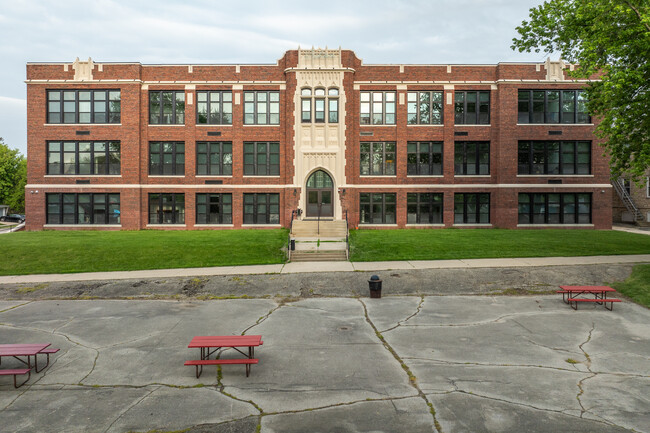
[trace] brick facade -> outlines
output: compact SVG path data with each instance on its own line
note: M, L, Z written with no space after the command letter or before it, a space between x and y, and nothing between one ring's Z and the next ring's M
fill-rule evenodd
M303 172L296 172L296 158L300 157L296 140L300 107L294 104L301 86L297 77L299 71L320 71L315 67L302 67L300 57L304 52L289 51L274 65L153 65L110 63L91 65L91 76L78 77L73 64L27 64L28 178L26 197L27 229L100 229L104 230L175 229L225 229L245 227L288 227L293 209L305 208L307 176L320 165L315 163ZM518 124L518 90L579 89L586 83L573 81L564 73L560 80L549 78L548 64L446 65L364 65L352 51L343 50L335 53L340 65L330 69L342 73L341 98L346 97L337 128L344 128L344 172L337 176L346 180L334 184L335 218L348 218L352 227L360 226L359 194L367 192L396 194L395 224L363 224L369 228L402 227L454 227L454 193L490 193L490 224L474 224L481 227L530 228L518 223L518 193L591 193L591 223L578 225L566 224L561 227L612 228L612 193L607 162L593 134L594 124ZM47 122L46 91L56 89L119 89L121 93L121 122L117 124L52 124ZM91 175L47 175L47 143L54 140L86 141L119 140L121 144L121 174L117 176ZM518 144L520 140L578 140L591 142L591 173L587 175L518 175ZM46 224L46 193L101 193L120 193L120 225ZM185 92L185 119L183 125L149 125L149 90L180 90ZM149 176L149 145L150 141L177 141L185 143L185 171L183 176ZM280 91L280 125L244 125L244 92L253 90ZM413 141L443 141L442 176L408 176L407 171L407 143ZM223 141L232 143L232 176L197 176L196 141ZM454 147L456 141L485 141L490 143L490 167L488 176L459 176L454 173ZM244 141L280 142L279 176L244 176ZM407 125L407 91L443 91L443 125ZM232 125L197 125L197 92L202 90L232 90ZM490 125L454 125L454 96L456 91L490 91ZM396 92L395 125L360 125L360 92L383 91ZM443 193L443 223L434 225L407 225L406 197L409 192ZM360 174L360 142L395 142L395 175L368 176ZM232 224L196 225L195 193L232 193ZM185 224L150 225L148 221L149 193L185 193ZM244 225L244 193L278 193L280 203L279 224ZM335 158L325 142L322 149L313 144L313 149Z

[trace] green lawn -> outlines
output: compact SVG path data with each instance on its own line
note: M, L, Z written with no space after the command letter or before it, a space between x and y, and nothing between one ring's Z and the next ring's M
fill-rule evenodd
M580 230L551 230L462 229L405 229L403 230L353 230L350 234L351 249L350 254L350 261L436 260L448 259L566 256L612 255L625 254L650 254L650 236L614 231Z
M623 282L612 283L611 286L621 293L631 298L636 302L649 308L650 308L650 265L638 265L633 268L632 275Z
M58 231L22 232L1 235L0 242L4 255L0 262L0 275L18 275L48 273L65 273L195 267L284 263L286 255L283 250L287 241L287 229L271 230L170 231Z

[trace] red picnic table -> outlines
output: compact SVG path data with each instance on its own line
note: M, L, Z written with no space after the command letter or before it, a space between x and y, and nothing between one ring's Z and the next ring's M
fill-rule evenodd
M621 302L621 299L607 298L607 294L615 291L616 290L608 286L559 286L561 290L557 291L557 293L562 293L564 302L570 304L573 309L577 311L577 306L579 302L595 302L609 310L613 310L613 302ZM593 295L595 298L585 298L584 295ZM607 308L607 303L611 304L609 308Z
M27 382L31 376L31 372L32 366L31 361L31 357L34 356L34 364L36 372L38 372L37 355L50 346L50 343L39 343L35 344L0 344L0 365L3 357L12 357L25 364L28 368L18 369L0 369L0 375L14 375L14 386L17 388ZM21 385L17 385L16 379L17 375L23 375L28 373L28 378ZM26 360L20 358L26 356ZM48 365L49 363L49 356L48 358Z
M196 368L196 377L198 378L202 372L202 365L209 365L240 364L245 364L246 368L246 376L249 377L251 364L256 364L260 361L254 358L254 348L263 344L261 335L241 335L237 336L195 336L191 341L187 348L200 348L200 360L194 360L186 361L184 365L194 365ZM241 354L246 358L226 359L208 359L212 354L223 348L232 348ZM247 348L248 354L238 348Z

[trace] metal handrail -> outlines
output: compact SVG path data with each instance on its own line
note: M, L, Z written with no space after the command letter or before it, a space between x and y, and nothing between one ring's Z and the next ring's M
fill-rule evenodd
M296 210L292 210L291 215L288 238L287 259L289 262L291 259L291 239L292 227L295 215L297 214Z
M317 230L317 234L320 235L320 223L321 213L322 203L319 203L318 206L318 219Z
M348 212L346 209L345 213L346 229L346 259L349 260L349 227L348 216Z

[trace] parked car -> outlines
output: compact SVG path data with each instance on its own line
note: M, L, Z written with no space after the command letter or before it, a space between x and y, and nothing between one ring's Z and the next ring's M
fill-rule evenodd
M25 221L25 215L15 214L11 214L3 216L0 217L0 221L7 222L14 222L21 223Z

